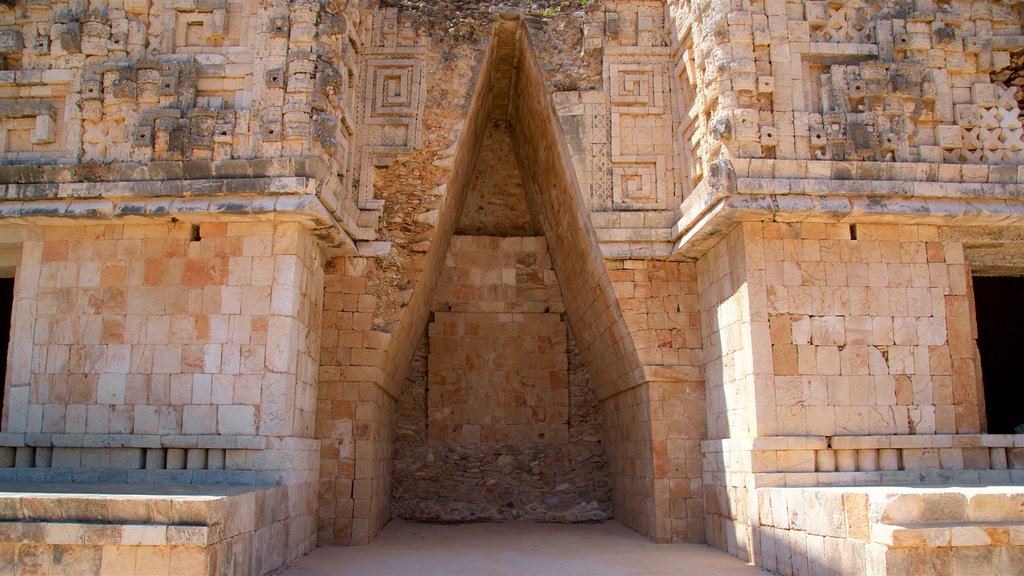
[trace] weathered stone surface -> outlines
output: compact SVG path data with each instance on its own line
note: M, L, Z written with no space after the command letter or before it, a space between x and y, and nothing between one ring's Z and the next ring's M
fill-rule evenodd
M1009 570L1022 548L1017 495L897 491L882 499L843 485L1021 484L1024 448L1018 434L991 434L985 394L997 389L981 370L973 275L1021 275L1024 198L1020 8L1015 2L795 1L325 1L37 2L0 7L0 274L12 305L0 431L0 481L276 486L215 513L189 499L146 498L146 525L131 505L46 496L0 502L12 515L0 561L42 571L206 571L272 573L315 543L364 544L393 516L439 521L522 519L569 522L615 518L655 541L706 541L781 574Z

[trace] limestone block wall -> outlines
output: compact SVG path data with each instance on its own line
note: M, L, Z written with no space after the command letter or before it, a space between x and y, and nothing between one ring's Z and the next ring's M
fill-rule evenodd
M767 327L765 313L758 314L754 302L764 299L757 289L757 270L748 268L747 230L745 225L736 229L713 247L697 264L707 397L708 437L737 439L733 445L745 446L756 434L760 406L772 409L772 398L763 399L755 391L770 381L770 364L766 371L763 357L758 365L755 360L754 332ZM712 450L702 445L706 536L710 544L747 559L750 516L748 512L751 483L749 453L724 449Z
M655 513L655 494L653 489L654 471L653 455L649 449L652 441L649 414L649 391L647 386L641 385L604 400L601 405L605 442L608 448L613 484L614 514L618 521L645 535L654 534L658 528Z
M567 328L561 317L564 304L543 238L455 236L446 259L447 265L435 293L433 319L428 326L430 353L428 357L428 440L433 443L567 443L569 413Z
M1016 441L1012 436L977 435L984 425L984 405L971 310L970 278L962 241L956 233L935 226L878 224L794 223L742 223L707 253L697 266L702 278L722 278L704 288L705 345L709 419L713 439L702 442L709 541L741 557L754 558L758 526L767 525L754 494L758 487L1017 482ZM736 410L751 410L745 435L728 432ZM738 387L744 373L735 366L751 371L756 386ZM726 434L714 440L715 428Z
M320 459L318 539L320 543L364 543L389 520L393 416L398 401L380 387L390 334L374 329L372 318L377 302L377 297L367 292L367 278L374 275L376 260L364 258L347 258L331 260L325 278L322 350L317 401L316 434L320 444Z
M763 239L775 375L775 423L767 419L760 428L766 433L782 435L919 434L979 432L983 408L968 299L969 281L960 244L940 241L936 227L901 225L764 224ZM857 237L848 240L851 228Z
M654 492L647 511L656 519L659 538L691 542L704 540L703 507L699 440L706 437L706 406L701 359L703 355L699 322L696 269L692 264L637 260L605 261L606 267L638 355L643 363L646 383L638 390L602 399L602 410L611 428L612 440L634 445L622 452L629 456L619 464L623 467L616 476L616 493L624 510L633 510L639 503L627 501L640 485L623 472L631 467L645 468L636 462L648 457L639 449L650 450L651 480ZM635 403L649 406L650 438L637 416Z
M323 258L310 233L296 223L246 222L187 224L46 226L40 239L23 242L21 262L15 273L17 316L13 317L0 452L0 477L10 481L45 482L280 485L287 529L272 537L285 542L284 557L293 558L314 545L315 482L318 475L318 448L312 439L323 291Z
M310 436L312 432L322 279L320 255L310 237L296 224L209 223L194 228L188 224L46 228L42 241L24 244L23 261L16 274L18 303L35 313L19 315L13 330L20 345L26 337L32 348L28 356L10 355L9 401L5 406L6 431L13 433L82 436L92 434L230 436Z
M754 391L758 378L753 361L751 347L755 322L766 318L755 318L751 302L758 297L750 281L747 259L745 227L736 230L712 248L697 265L704 354L703 359L707 385L708 407L708 438L748 438L755 435L758 415Z

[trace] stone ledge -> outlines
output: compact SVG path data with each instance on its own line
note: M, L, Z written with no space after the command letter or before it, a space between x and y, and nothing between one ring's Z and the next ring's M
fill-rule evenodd
M846 43L824 42L809 42L807 52L808 56L827 59L831 62L832 60L858 62L870 57L877 57L879 54L879 45L872 43Z
M718 178L706 180L680 205L682 216L673 229L675 243L670 260L696 260L739 223L767 221L924 224L935 225L1004 225L1024 222L1024 184L990 183L877 181L753 178L737 178L733 173L723 173Z
M0 545L30 545L46 554L65 553L70 546L81 552L68 559L68 564L83 573L99 573L99 556L115 551L123 555L128 548L151 551L155 554L186 550L199 556L201 570L182 569L189 574L212 573L218 559L231 561L231 545L261 545L272 564L257 573L268 573L285 562L287 538L289 528L308 521L300 511L290 510L288 503L295 494L287 487L196 486L114 484L63 484L0 484ZM168 573L145 564L146 573ZM252 571L228 569L229 573L248 573ZM98 561L91 564L84 555ZM180 572L172 567L171 574Z
M1024 435L992 435L980 434L958 435L931 435L766 437L745 440L727 439L701 442L705 475L723 475L725 459L737 470L754 475L752 485L758 487L786 486L793 487L816 486L911 484L939 484L960 483L968 485L1014 483L1024 483ZM745 482L743 476L726 481Z
M114 220L131 222L178 219L186 222L195 221L254 219L302 222L330 253L340 255L356 255L357 249L352 237L320 199L312 194L285 193L278 195L239 194L192 197L162 197L142 198L130 197L87 199L53 199L28 201L12 200L0 203L0 222L19 224L63 224L108 222Z
M1024 434L922 434L918 435L862 435L840 436L781 436L759 437L747 439L721 439L705 440L700 443L702 452L776 450L867 449L892 448L964 448L981 447L1024 448Z
M803 510L803 514L761 514L764 521L782 528L802 529L815 534L838 536L836 531L844 528L828 510L845 508L847 517L860 516L861 523L907 528L975 526L1024 527L1024 513L1018 508L1024 497L1024 487L1011 485L960 487L914 487L886 485L887 486L785 487L760 488L756 490L769 507Z
M356 240L371 241L376 239L376 230L360 224L368 215L370 220L375 220L374 211L361 211L357 206L353 194L345 189L328 162L315 158L280 158L266 159L207 161L160 161L142 164L124 162L108 164L0 164L0 198L23 199L145 197L183 197L240 194L272 194L303 193L318 197L325 208L349 236Z
M839 161L833 160L791 160L735 158L729 162L737 178L800 179L804 178L821 181L846 181L875 182L898 181L911 182L1024 183L1024 167L1013 165L959 164L924 162Z
M882 524L875 524L871 530L871 541L892 548L948 547L1003 546L1024 546L1024 524L1018 523L993 524L989 523L963 523L946 526L912 525L905 526Z
M258 194L275 195L315 193L316 180L310 178L281 176L283 177L215 179L124 181L111 182L29 183L13 183L0 185L4 199L27 201L61 199L104 199L123 198L190 197L225 196L240 194Z
M155 161L144 164L132 163L49 165L45 164L0 164L0 183L12 184L130 182L184 180L256 178L297 177L325 180L330 177L330 166L320 159L278 158L267 159L208 161Z
M85 544L101 546L108 545L137 546L207 546L216 543L215 536L216 532L207 526L158 524L127 524L64 522L41 521L37 522L9 521L0 521L0 542L37 543L55 545L76 545Z
M922 557L938 556L956 564L957 557L969 561L976 574L1014 573L1016 557L1024 543L1024 515L1019 507L1024 491L1020 486L944 487L928 488L887 485L875 487L846 486L830 487L761 487L750 501L758 509L758 520L752 527L760 546L755 551L757 564L776 567L776 553L780 560L812 566L811 573L874 574L911 574L915 566L927 573L936 573L920 561ZM986 551L1004 554L984 565ZM833 544L833 553L828 555L829 543Z
M56 468L16 467L14 468L0 468L0 487L5 483L72 483L79 484L114 483L125 483L144 486L171 484L187 486L196 485L221 486L269 486L288 481L286 474L278 471L178 469L123 469L101 468Z
M959 470L939 469L927 469L923 470L898 470L835 472L752 472L753 482L747 483L742 475L735 485L759 488L785 487L794 488L815 486L820 487L863 486L869 487L915 485L927 487L954 485L970 486L1008 484L1024 484L1024 470L963 469Z
M58 447L130 448L194 448L217 449L241 449L262 450L268 447L268 438L260 436L208 435L198 436L172 435L92 434L34 434L4 433L0 436L0 446L17 447L23 446Z

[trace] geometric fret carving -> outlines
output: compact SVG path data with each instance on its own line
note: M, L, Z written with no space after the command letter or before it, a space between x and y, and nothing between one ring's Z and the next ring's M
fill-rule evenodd
M411 65L398 65L390 63L370 68L372 93L371 98L371 117L377 118L388 116L415 116L417 100L419 96L419 91L415 89L419 85L418 78L418 67Z
M364 121L367 129L365 142L371 152L397 152L410 149L418 145L421 125L420 118L424 101L424 86L421 66L417 60L410 58L375 58L366 62L365 98L367 103Z
M641 106L655 108L661 108L664 104L663 99L662 68L661 64L643 63L613 63L609 65L610 77L610 89L609 93L610 103L614 106Z

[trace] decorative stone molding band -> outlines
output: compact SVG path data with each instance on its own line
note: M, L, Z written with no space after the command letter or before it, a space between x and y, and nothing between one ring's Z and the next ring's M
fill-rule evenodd
M744 446L737 440L702 441L701 447L705 457L705 474L725 473L718 468L715 455L738 457L748 452L755 486L868 485L908 482L912 483L973 482L1019 482L1024 479L1024 435L902 435L894 436L790 437L757 438Z
M29 223L54 222L54 219L72 219L93 223L106 220L143 217L149 220L178 218L187 221L193 218L203 221L236 219L240 217L284 221L299 221L312 228L313 235L334 255L355 255L359 251L353 240L338 223L321 200L315 196L287 194L278 196L229 195L204 197L166 197L107 199L64 199L0 202L0 220ZM169 186L173 191L175 183L152 183L156 187Z
M0 438L0 446L9 447L82 447L105 448L185 448L262 450L268 448L268 438L261 436L226 435L167 435L145 434L37 434L1 433Z
M1024 220L1024 185L1011 183L878 181L756 178L739 178L730 172L723 172L720 177L707 179L681 205L682 216L673 229L676 240L671 252L672 260L692 260L700 257L737 223L745 221L886 222L916 224L973 225L1002 224Z

